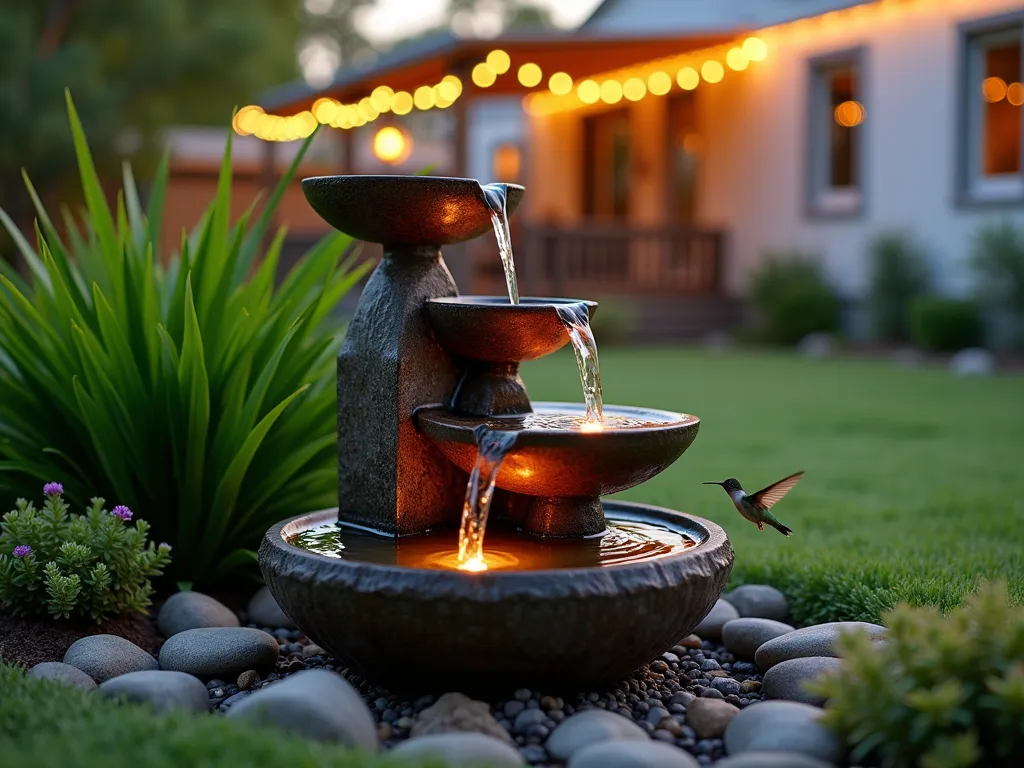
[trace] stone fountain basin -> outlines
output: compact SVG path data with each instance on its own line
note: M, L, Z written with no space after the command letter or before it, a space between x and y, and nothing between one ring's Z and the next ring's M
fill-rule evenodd
M466 573L455 570L431 570L344 560L316 554L289 544L287 539L300 532L337 521L337 509L296 516L269 529L260 547L259 562L268 587L281 607L309 637L359 674L399 691L512 690L523 686L583 690L617 682L679 642L708 614L726 585L735 555L723 530L712 522L661 508L611 500L603 502L607 517L666 526L699 542L691 549L643 561L600 568Z
M518 362L536 359L547 355L563 347L569 340L565 326L555 310L557 305L585 304L592 318L597 308L597 302L571 299L523 297L518 304L512 305L507 297L493 296L455 296L427 300L426 306L428 320L443 347L451 353L469 359L486 362Z
M649 480L675 462L696 438L700 422L696 416L640 407L605 405L603 411L606 419L618 417L649 422L646 426L631 428L611 428L595 432L567 429L516 428L521 416L484 418L458 415L445 408L425 408L416 412L418 429L433 441L447 458L466 473L472 471L478 453L473 430L483 422L496 429L508 428L518 431L516 443L504 460L496 480L496 487L524 495L546 497L595 497L620 492ZM533 417L572 415L585 417L585 406L577 403L538 402L533 404Z

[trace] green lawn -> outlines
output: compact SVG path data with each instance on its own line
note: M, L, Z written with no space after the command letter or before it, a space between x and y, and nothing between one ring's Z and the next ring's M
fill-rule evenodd
M697 350L671 348L636 350L608 348L601 351L604 400L610 404L644 405L694 413L703 421L696 441L677 463L652 481L622 494L623 498L671 507L711 519L725 528L737 553L732 582L772 583L788 594L799 623L845 619L879 620L880 613L899 601L947 607L959 603L979 578L1007 577L1014 600L1024 603L1024 377L1010 375L986 379L957 379L942 369L902 369L884 361L843 360L811 361L787 355L745 351L718 355ZM768 528L761 532L739 516L721 489L699 483L736 476L750 492L799 469L808 474L776 509L776 516L795 531L789 539ZM572 355L566 351L523 366L523 375L533 400L582 400Z

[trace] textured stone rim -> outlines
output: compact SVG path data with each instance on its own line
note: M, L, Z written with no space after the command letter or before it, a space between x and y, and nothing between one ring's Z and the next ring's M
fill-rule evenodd
M723 554L732 560L731 546L723 529L709 520L665 508L630 502L604 500L606 514L639 518L664 524L680 532L701 537L699 543L690 549L637 562L603 567L517 571L492 571L468 574L455 570L438 570L337 559L314 553L287 543L286 538L308 529L338 521L338 508L322 510L294 517L272 526L265 536L260 551L261 566L273 568L277 575L300 581L336 586L347 585L358 591L379 591L385 593L425 593L437 597L469 599L478 602L501 602L513 597L574 598L612 594L628 595L631 589L649 589L653 583L677 583L681 573L711 573L718 569Z
M457 296L443 297L426 300L428 304L436 304L455 305L484 312L506 312L513 311L525 313L540 313L552 310L557 306L565 306L577 304L586 304L591 317L598 306L598 302L591 300L545 297L521 297L518 304L511 304L507 296L487 295L461 295Z

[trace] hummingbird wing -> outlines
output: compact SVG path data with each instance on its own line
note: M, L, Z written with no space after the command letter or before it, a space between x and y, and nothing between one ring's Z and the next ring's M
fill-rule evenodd
M787 493L797 484L804 474L804 472L800 471L781 480L753 494L748 495L746 499L756 507L765 510L769 509L782 500Z

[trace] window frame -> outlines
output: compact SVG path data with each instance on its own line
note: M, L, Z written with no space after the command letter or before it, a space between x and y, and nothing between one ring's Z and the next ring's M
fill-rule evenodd
M871 118L867 47L862 45L835 51L812 57L807 62L805 101L804 184L804 208L807 219L828 220L856 219L865 216L868 205L868 166L869 148L868 125ZM818 120L822 104L822 76L825 71L844 65L851 67L855 73L857 85L857 101L865 107L865 121L859 125L854 166L857 180L855 200L840 206L823 204L823 197L830 192L819 185L822 157L822 142L827 138L822 136ZM841 201L849 193L835 192L832 200Z
M1024 120L1021 121L1021 167L1017 174L1015 189L1010 188L1012 181L1008 179L992 179L987 182L979 177L976 160L979 149L977 127L981 104L972 86L978 39L1010 32L1016 27L1022 50L1021 82L1024 82L1024 11L1014 11L1009 13L962 22L957 29L956 123L955 200L958 207L982 207L986 208L1019 207L1024 203Z

